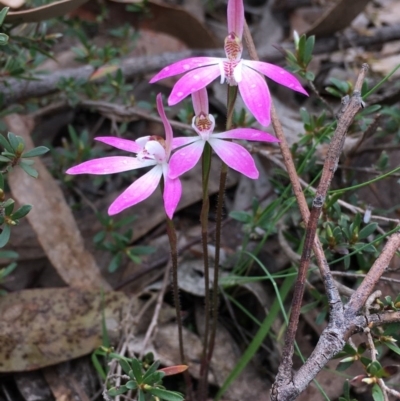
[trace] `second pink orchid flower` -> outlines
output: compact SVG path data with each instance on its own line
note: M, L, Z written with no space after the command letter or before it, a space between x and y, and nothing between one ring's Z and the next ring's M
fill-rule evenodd
M239 91L246 106L261 125L266 126L270 125L270 117L271 99L268 87L262 74L278 83L298 92L308 95L297 79L285 69L269 63L241 59L243 49L242 40L244 21L244 13L243 0L229 0L227 13L228 27L228 35L225 40L224 48L227 58L205 57L197 57L185 59L167 66L151 79L150 83L179 74L186 73L183 77L179 79L173 88L168 100L169 105L175 105L189 95L205 87L220 75L222 84L226 81L229 85L238 85Z

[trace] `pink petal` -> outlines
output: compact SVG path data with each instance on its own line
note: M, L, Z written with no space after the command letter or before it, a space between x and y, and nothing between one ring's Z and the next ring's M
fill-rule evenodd
M125 190L122 194L118 196L108 209L108 213L110 216L119 213L129 207L137 204L146 199L154 192L158 185L162 174L162 165L157 165L147 173L138 179Z
M210 114L209 113L209 106L207 90L206 88L203 88L198 91L192 93L192 100L194 111L196 116L199 116L201 112L202 113L206 115Z
M199 138L198 136L195 136L191 137L181 137L173 138L172 144L172 148L175 149L189 144L199 140Z
M307 96L309 95L302 86L298 79L293 75L284 69L278 66L268 63L256 61L244 60L244 64L265 75L276 82L291 89L299 92Z
M129 140L116 137L96 137L95 140L106 144L114 147L118 149L124 150L130 152L137 153L141 151L142 150L142 146L132 140Z
M170 160L169 165L169 178L174 179L178 177L193 168L196 164L200 158L204 148L205 142L199 137L198 140L190 145L180 149L174 153Z
M202 67L220 62L218 58L210 57L193 57L195 58L190 58L179 61L172 64L164 68L150 80L150 83L153 83L165 78L184 73L196 68Z
M182 187L180 179L170 179L168 176L168 165L164 172L164 192L163 196L164 202L164 207L167 215L171 220L180 200L182 192Z
M229 131L212 135L212 138L229 139L240 139L252 141L269 142L279 142L279 140L274 136L268 133L254 129L250 128L238 128Z
M163 122L165 132L166 144L166 150L165 148L167 160L169 157L172 149L172 145L173 133L171 125L168 120L166 116L162 101L162 97L161 93L159 93L156 100L157 104L157 109L160 116Z
M74 175L77 174L91 174L100 175L116 173L123 172L153 165L156 163L154 160L149 160L139 161L136 157L114 156L110 156L112 157L107 157L95 159L88 161L82 163L76 166L69 168L65 173Z
M259 73L244 65L243 64L242 79L238 84L240 93L245 104L250 111L261 125L268 126L270 122L270 114L271 100L269 90L264 78Z
M211 139L208 141L213 149L217 154L228 166L237 171L252 179L258 179L259 174L254 161L251 155L244 147L233 142L230 142L218 139Z
M220 75L220 69L219 64L216 64L205 67L199 68L195 70L189 72L179 79L173 88L168 100L168 104L171 106L175 105L189 95L205 87L206 86Z
M244 22L244 11L243 0L229 0L228 3L227 11L228 33L234 32L240 39L242 39Z

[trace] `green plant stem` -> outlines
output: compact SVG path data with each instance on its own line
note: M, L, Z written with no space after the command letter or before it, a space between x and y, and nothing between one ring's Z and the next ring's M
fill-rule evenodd
M212 302L212 323L207 358L207 371L213 354L215 343L218 319L219 289L219 267L220 259L221 235L223 211L226 183L228 171L228 166L222 162L220 174L220 177L216 216L215 246L214 269L213 291ZM238 86L228 86L227 97L227 114L226 129L227 131L231 129L235 102L237 97L238 90Z
M202 157L202 188L203 192L202 207L200 216L204 270L205 294L205 321L203 347L202 357L200 370L199 391L199 400L201 401L206 400L207 394L207 385L208 363L207 355L209 335L210 319L210 293L209 286L210 282L209 273L208 238L209 197L208 188L211 163L211 146L206 142Z
M184 349L183 334L183 326L181 309L179 292L178 277L178 261L177 238L175 227L173 221L166 215L167 236L168 235L170 246L172 269L172 281L174 301L176 313L176 317L178 328L178 333L179 347L181 362L184 365L188 365L186 358ZM186 386L187 399L190 401L194 399L192 394L193 390L192 382L191 377L187 369L184 373L184 377Z

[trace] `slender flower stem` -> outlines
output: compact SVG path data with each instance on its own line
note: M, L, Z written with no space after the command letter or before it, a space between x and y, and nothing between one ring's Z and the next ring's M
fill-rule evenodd
M215 247L214 268L213 292L212 305L213 315L207 360L207 370L210 363L213 353L215 342L218 321L219 287L219 269L220 257L221 239L222 217L222 212L224 201L227 175L228 173L228 166L224 163L221 164L220 181L218 196L216 215ZM237 96L238 90L237 86L228 86L227 97L227 112L226 131L232 129L232 123L234 106Z
M173 221L166 215L167 236L168 235L170 245L172 268L172 281L174 301L176 313L176 317L178 328L179 349L180 353L181 363L184 365L188 365L186 358L184 349L183 334L183 328L182 317L179 293L178 276L178 260L177 239L175 227ZM188 401L194 400L193 396L192 381L188 369L184 373L184 378L186 385L186 389L187 397Z
M209 200L208 188L211 163L211 146L206 142L202 156L202 181L203 193L202 208L200 216L202 243L203 253L204 271L205 293L205 318L204 337L202 357L200 371L199 398L200 401L206 400L207 396L208 361L207 356L210 320L210 295L209 286L210 282L209 273L208 237Z

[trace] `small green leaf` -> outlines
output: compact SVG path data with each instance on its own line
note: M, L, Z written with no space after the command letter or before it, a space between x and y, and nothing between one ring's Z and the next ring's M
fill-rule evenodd
M39 146L24 153L21 157L23 158L27 158L40 156L48 152L49 150L47 147L43 146Z
M160 364L160 361L154 361L153 363L147 370L143 376L143 380L145 380L157 370Z
M135 358L134 357L131 361L131 363L133 374L138 384L141 384L143 379L142 367L141 366L140 362Z
M309 81L314 81L315 77L315 74L313 72L309 71L307 71L305 75L305 78Z
M229 215L230 217L240 222L248 224L249 223L250 223L252 218L250 214L246 212L242 211L233 211L229 213Z
M108 271L111 273L115 272L121 264L122 260L122 253L119 252L113 257L108 267Z
M2 25L7 14L9 10L9 7L4 7L0 12L0 26Z
M385 399L384 395L381 389L378 384L374 384L374 385L372 388L372 396L374 400L375 401L384 401Z
M0 46L6 45L7 44L9 40L9 36L8 35L4 33L0 33Z
M348 360L350 358L345 358L345 360L342 361L337 365L336 370L339 372L343 371L349 368L354 362L354 360ZM348 361L345 361L346 359Z
M38 177L38 173L37 170L25 163L25 161L21 161L18 165L30 176L34 178L36 178Z
M379 361L372 361L367 367L367 371L371 376L375 376L382 368L382 367Z
M165 375L165 373L161 371L157 371L150 374L150 375L143 378L143 383L145 384L152 385L160 384Z
M12 154L14 154L14 151L12 147L5 137L2 135L0 135L0 145L6 150Z
M167 401L181 401L184 399L183 395L177 392L174 392L158 388L152 388L148 390L149 393Z
M5 162L7 163L11 162L11 159L8 157L1 155L0 156L0 160L1 162Z
M18 136L17 136L11 132L8 132L8 140L12 147L14 152L18 150L19 148L20 143L21 143Z
M11 231L9 225L5 225L2 227L2 231L0 234L0 248L4 247L8 242L10 237L10 233Z
M16 252L8 250L4 250L6 251L0 251L0 258L7 259L15 259L19 257L19 254Z
M129 381L125 384L126 386L129 390L133 390L137 388L137 383L135 381L131 380Z
M307 66L309 64L312 58L312 54L315 42L315 36L313 35L307 39L305 46L304 55L304 62Z
M358 235L358 238L361 239L367 238L370 235L375 231L378 225L377 223L370 223L365 227L361 229Z
M385 345L394 352L398 354L399 356L400 354L400 348L395 344L391 342L385 342Z
M138 401L146 401L145 393L140 389L138 391Z
M23 205L23 206L19 208L16 212L11 215L13 216L11 216L13 220L16 220L20 219L28 214L32 208L32 205Z
M113 387L108 390L108 395L111 396L115 396L126 393L128 390L127 386L125 385L121 385L123 386Z
M336 97L340 98L342 97L342 93L341 93L337 90L331 87L326 87L325 90L332 95Z
M0 280L1 280L13 272L17 266L17 263L14 262L10 264L7 267L0 269Z
M3 208L5 209L5 214L6 216L10 216L14 209L15 203L15 202L12 198L8 198L3 204Z
M118 359L118 361L122 368L125 373L125 374L129 375L131 368L129 364L128 360L126 360L126 359L122 357Z

